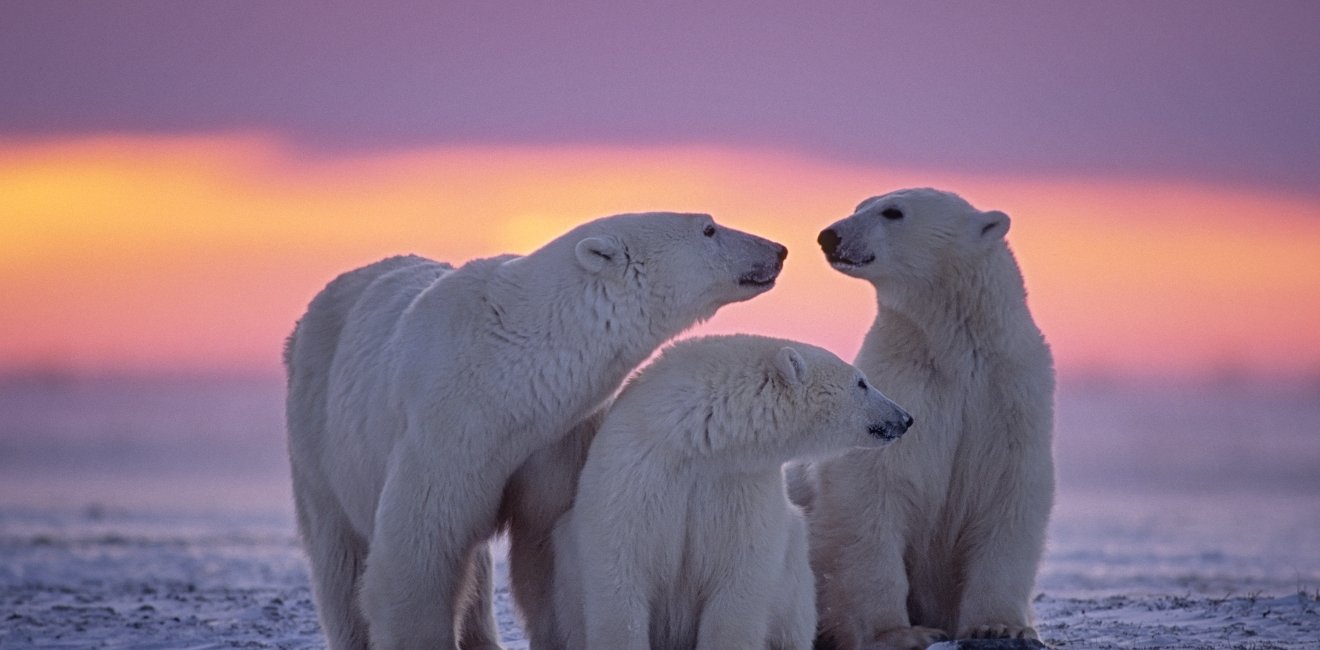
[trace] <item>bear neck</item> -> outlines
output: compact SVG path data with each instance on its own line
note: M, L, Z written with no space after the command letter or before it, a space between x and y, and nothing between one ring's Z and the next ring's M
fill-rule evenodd
M959 365L969 353L998 350L1021 350L1023 345L1039 344L1043 340L1027 308L1025 286L1020 270L1010 249L1004 244L975 259L958 258L950 261L934 281L920 284L908 283L901 287L877 286L878 313L871 334L879 345L891 350L904 349L923 359L937 362L944 357Z
M500 306L499 320L505 342L530 358L547 357L549 363L573 363L574 374L603 381L613 389L628 371L635 367L666 340L679 332L685 324L673 325L673 318L651 304L655 301L638 287L589 275L563 274L564 263L576 264L570 249L566 255L554 255L552 250L543 250L502 264L493 277L490 287L493 302Z

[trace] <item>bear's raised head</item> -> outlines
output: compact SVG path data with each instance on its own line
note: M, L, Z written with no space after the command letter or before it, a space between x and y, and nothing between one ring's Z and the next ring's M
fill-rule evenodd
M910 415L869 383L861 371L823 348L788 340L741 334L693 338L673 344L628 384L613 407L614 412L631 412L642 427L658 431L656 442L663 440L682 448L687 455L710 456L773 467L792 459L831 455L856 447L882 447L899 438L913 423Z
M956 194L928 188L900 190L867 199L859 204L853 214L831 225L819 234L818 241L830 265L841 273L878 283L915 283L936 281L951 264L973 264L991 251L1006 247L1003 238L1010 226L1009 216L999 211L980 211Z
M615 215L584 224L565 236L572 244L577 263L584 272L601 279L604 285L629 290L637 289L660 310L675 310L700 320L708 318L722 305L750 299L772 288L788 253L786 247L763 238L717 224L710 215L654 212L648 213Z

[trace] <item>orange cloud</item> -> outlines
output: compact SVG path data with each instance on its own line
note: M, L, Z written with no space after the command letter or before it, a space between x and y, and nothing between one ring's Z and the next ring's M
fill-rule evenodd
M1320 203L1313 199L1181 184L959 175L845 165L769 152L692 147L455 147L365 155L312 155L256 134L185 137L114 137L6 143L0 150L0 368L52 365L76 369L276 369L282 339L311 296L336 273L393 253L414 252L453 262L503 252L526 252L580 221L617 212L659 209L710 212L723 223L777 239L792 250L779 288L751 302L728 307L701 331L751 331L818 342L850 359L875 311L869 287L829 270L815 245L815 234L866 196L909 185L954 188L980 207L1004 209L1015 217L1010 239L1026 272L1032 306L1065 371L1097 368L1146 373L1192 373L1232 366L1251 371L1308 372L1320 367L1320 226Z

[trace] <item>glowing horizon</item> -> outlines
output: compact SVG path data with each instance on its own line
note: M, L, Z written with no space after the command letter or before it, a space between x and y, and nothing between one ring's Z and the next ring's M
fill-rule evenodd
M905 186L931 185L958 192L980 208L1006 210L1014 219L1008 238L1024 269L1033 313L1052 344L1061 373L1196 374L1231 372L1316 375L1320 368L1320 200L1259 189L1225 189L1183 182L968 174L845 164L773 151L706 146L435 147L385 153L312 156L259 133L159 137L127 135L0 142L0 291L7 307L0 316L0 371L47 369L82 371L277 370L282 340L312 295L338 273L388 255L413 252L454 262L506 252L526 253L579 222L607 214L655 209L708 212L722 223L781 241L791 250L779 287L751 302L729 306L696 332L746 331L807 340L851 359L875 312L871 288L827 268L814 235L865 197Z

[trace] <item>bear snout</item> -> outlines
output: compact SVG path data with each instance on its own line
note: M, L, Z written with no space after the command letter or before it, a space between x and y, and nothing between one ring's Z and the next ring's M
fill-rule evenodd
M875 255L859 249L855 239L850 246L845 246L842 235L832 226L820 232L817 240L821 247L828 262L844 272L868 265L875 260Z
M878 424L873 424L868 427L868 434L874 437L887 441L891 441L896 440L907 432L913 424L914 420L909 414L903 413L901 421L897 422L886 421Z
M782 258L772 263L761 263L755 264L751 270L740 276L738 281L741 286L766 287L772 286L783 268Z
M819 235L817 240L826 256L831 258L836 256L837 248L842 241L839 235L831 228L825 228Z

